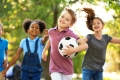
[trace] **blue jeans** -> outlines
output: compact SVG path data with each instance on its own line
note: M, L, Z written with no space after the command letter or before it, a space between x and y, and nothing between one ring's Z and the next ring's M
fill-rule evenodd
M102 76L103 71L97 71L85 69L82 69L82 76L83 74L82 80L103 80L103 74Z
M41 76L41 72L35 72L35 73L23 71L21 73L21 80L40 80Z
M23 60L21 68L22 69L21 74L21 80L40 80L42 71L42 67L40 63L39 58L37 54L38 53L26 53L23 58Z

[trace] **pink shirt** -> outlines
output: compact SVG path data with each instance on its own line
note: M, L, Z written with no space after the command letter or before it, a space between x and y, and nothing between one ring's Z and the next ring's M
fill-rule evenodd
M61 39L67 36L70 36L76 38L74 39L79 39L79 37L78 37L73 33L74 32L69 29L67 29L63 31L59 32L56 26L55 28L51 28L49 31L49 39L51 44L51 48L50 52L51 50L50 55L50 65L49 69L50 73L55 72L60 72L66 75L74 74L73 73L74 69L73 68L73 64L72 59L68 58L63 58L65 57L61 56L58 50L58 45Z

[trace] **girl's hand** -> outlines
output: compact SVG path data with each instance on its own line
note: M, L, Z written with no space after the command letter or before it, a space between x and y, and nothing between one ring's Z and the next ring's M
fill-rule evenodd
M45 44L48 38L48 30L46 29L43 31L44 35L43 37L42 35L42 43Z
M42 59L45 61L47 61L47 57L46 53L43 53L42 55Z
M48 29L46 29L42 32L44 33L44 37L48 37Z

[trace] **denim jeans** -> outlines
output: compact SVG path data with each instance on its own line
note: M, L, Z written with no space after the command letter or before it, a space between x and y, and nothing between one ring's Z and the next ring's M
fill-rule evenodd
M21 68L22 69L21 74L21 80L40 80L42 71L42 67L40 63L39 58L37 54L38 53L26 53L24 56Z
M35 73L23 71L21 73L21 80L40 80L41 76L41 72L35 72Z
M103 71L97 71L85 69L82 69L82 73L83 77L82 75L82 80L103 80L103 74L102 76Z

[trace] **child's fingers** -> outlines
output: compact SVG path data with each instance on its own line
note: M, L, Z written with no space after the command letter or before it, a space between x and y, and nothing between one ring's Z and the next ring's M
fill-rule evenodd
M43 54L42 58L45 62L46 60L46 56L44 55Z
M43 58L44 61L46 61L46 58Z
M3 66L5 69L7 65L6 61L4 61L2 66Z
M3 77L7 76L6 75L5 69L2 73Z
M48 30L46 29L45 28L44 33L48 33Z

